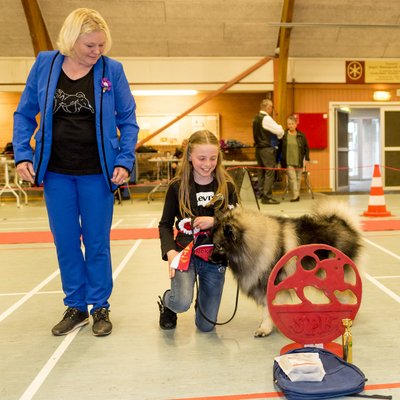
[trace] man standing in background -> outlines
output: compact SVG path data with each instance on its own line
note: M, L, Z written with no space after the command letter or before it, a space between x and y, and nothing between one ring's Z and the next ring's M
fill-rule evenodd
M278 147L278 140L282 138L285 130L272 119L273 107L273 102L269 99L263 99L260 105L260 111L253 121L253 132L254 144L256 148L255 153L259 169L258 170L258 185L262 204L279 204L279 202L272 197L272 190L275 177L275 173L274 169L276 164L276 159Z

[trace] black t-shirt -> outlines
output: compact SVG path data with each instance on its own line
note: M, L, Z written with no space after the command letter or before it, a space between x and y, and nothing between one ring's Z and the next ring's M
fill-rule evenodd
M70 79L62 70L54 97L53 116L53 129L51 154L48 169L50 171L64 174L75 175L97 174L102 172L101 168L96 139L94 97L93 70L92 68L88 74L76 80Z
M172 249L180 251L188 245L193 239L193 235L190 218L183 218L179 209L179 193L180 181L175 181L169 187L166 194L163 212L159 225L159 230L161 245L162 258L166 260L168 251ZM211 199L216 192L217 188L217 183L214 179L210 184L204 185L197 184L191 179L190 186L190 203L192 212L196 216L214 216L214 207L208 208L204 207ZM229 195L228 204L232 206L236 205L238 201L236 191L234 185L229 182L228 187ZM207 243L212 243L212 237L209 232L200 231L205 234L196 238L196 246ZM174 238L174 226L178 232Z

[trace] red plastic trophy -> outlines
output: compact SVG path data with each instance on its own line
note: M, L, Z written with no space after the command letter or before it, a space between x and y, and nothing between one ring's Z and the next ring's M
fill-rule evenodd
M269 278L267 289L267 302L271 317L278 329L286 336L295 342L281 348L281 355L292 349L308 346L323 347L342 357L342 346L332 341L344 333L343 319L354 319L359 309L362 295L362 285L361 278L355 265L352 260L336 248L323 244L312 244L298 247L284 255L275 266ZM289 276L284 275L289 266L294 273Z

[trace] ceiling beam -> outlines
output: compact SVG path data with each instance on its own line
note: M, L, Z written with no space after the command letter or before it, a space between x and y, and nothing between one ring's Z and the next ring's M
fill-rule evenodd
M24 9L25 14L29 29L34 51L36 57L40 51L53 50L53 46L44 21L40 8L38 4L37 0L21 0L22 5Z
M296 27L311 27L334 28L381 28L379 29L386 28L400 28L400 24L356 24L334 23L323 23L301 22L283 22L277 23L271 22L266 25L273 27L284 27L289 28Z
M255 64L238 75L213 92L212 92L206 96L201 100L191 107L169 122L155 131L151 134L137 143L136 148L141 146L148 141L181 119L200 106L206 103L218 95L224 92L231 87L271 60L272 60L272 57L264 57Z
M282 26L280 27L277 51L278 58L274 65L278 68L274 68L274 91L276 95L274 99L276 115L275 116L278 123L283 124L286 117L286 103L287 81L287 68L290 42L291 28L289 27ZM284 2L282 10L281 23L285 24L291 22L293 17L293 12L295 0L284 0Z

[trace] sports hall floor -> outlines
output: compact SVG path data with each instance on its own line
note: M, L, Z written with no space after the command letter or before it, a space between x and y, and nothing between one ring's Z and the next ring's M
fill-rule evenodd
M161 260L156 228L162 210L162 199L155 199L149 203L144 199L135 199L115 206L112 246L115 285L111 300L111 316L114 327L111 336L100 338L92 336L90 324L64 337L52 337L50 330L62 315L64 309L54 246L51 241L44 203L39 200L17 209L15 202L2 203L0 209L0 249L1 253L0 308L0 400L28 399L43 400L107 400L182 399L227 400L283 398L273 385L272 374L273 359L290 340L277 331L267 338L254 338L253 333L260 320L261 312L253 302L240 295L237 314L230 324L217 327L213 333L200 333L195 329L193 309L179 316L177 329L173 331L159 330L157 298L169 285L166 263ZM363 242L365 252L364 261L358 266L363 276L363 299L353 327L353 361L368 377L365 394L393 395L393 399L400 399L400 226L400 194L385 194L385 202L393 216L384 218L361 218L368 228L364 233ZM303 194L300 203L283 202L279 205L261 205L261 212L295 216L305 213L323 194L316 193L314 201L309 194ZM224 320L231 316L234 305L236 285L228 271L219 319ZM359 215L367 210L369 194L336 196L350 204Z

